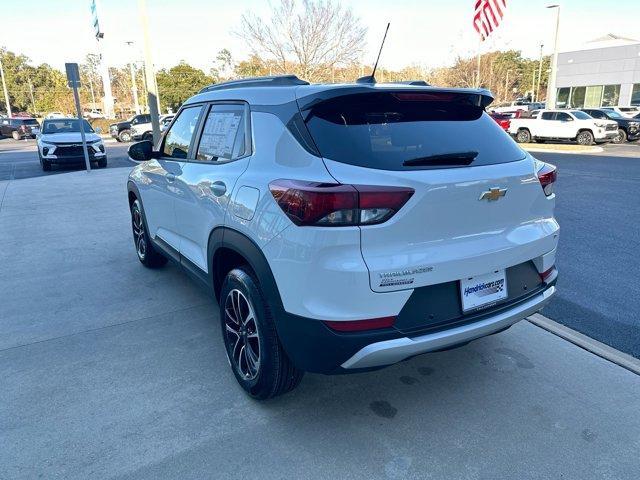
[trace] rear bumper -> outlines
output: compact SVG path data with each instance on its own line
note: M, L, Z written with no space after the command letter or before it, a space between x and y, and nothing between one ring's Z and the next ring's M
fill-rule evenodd
M464 322L457 322L417 335L406 334L394 328L348 333L342 333L331 330L321 321L302 317L281 311L277 318L277 329L280 340L288 356L298 368L310 372L328 374L353 373L361 371L378 369L420 354L461 346L473 340L505 330L515 323L538 311L547 304L555 292L556 275L543 287L524 299L498 307L487 312L479 312L466 318Z
M340 366L345 369L356 369L369 368L389 365L419 354L445 349L457 345L464 344L472 340L498 332L507 328L515 323L540 310L551 298L555 292L555 287L551 286L541 293L526 301L503 312L480 321L430 334L412 338L405 337L373 343L361 349Z

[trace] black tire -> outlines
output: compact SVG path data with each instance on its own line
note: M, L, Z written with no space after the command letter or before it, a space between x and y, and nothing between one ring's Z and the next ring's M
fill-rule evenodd
M248 268L240 267L229 272L224 280L220 295L220 320L223 339L227 356L236 379L243 389L253 398L262 400L281 395L292 390L301 383L304 372L296 368L286 354L279 341L271 311L258 281Z
M529 143L533 140L531 134L528 129L519 129L516 135L516 141L519 143Z
M612 143L617 144L621 144L627 142L628 137L626 131L622 129L618 129L618 134L617 136L613 138Z
M578 133L576 140L579 145L591 146L594 142L594 137L593 135L590 131L586 130Z
M136 198L131 207L131 216L134 244L138 258L143 265L149 268L158 268L164 266L168 260L159 252L155 249L148 236L148 229L140 201Z
M97 164L98 168L106 168L107 166L107 159L105 158L97 161Z
M131 142L131 131L129 130L122 130L118 135L118 136L119 141L126 143Z
M20 138L21 138L19 133L18 132L14 130L12 133L12 138L15 140L20 140Z
M141 140L146 141L152 141L153 143L153 134L148 132L143 135Z
M123 142L122 141L118 136L116 137L115 138L118 143L119 143Z

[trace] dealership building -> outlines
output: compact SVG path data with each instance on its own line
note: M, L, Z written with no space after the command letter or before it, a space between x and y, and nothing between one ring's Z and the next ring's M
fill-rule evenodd
M640 41L610 34L587 43L582 50L559 53L556 85L557 89L557 107L588 108L607 106L626 106L633 105L640 106Z

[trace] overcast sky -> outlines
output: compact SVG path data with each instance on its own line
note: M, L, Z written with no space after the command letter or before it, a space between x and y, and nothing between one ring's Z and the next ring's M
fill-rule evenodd
M341 0L342 4L350 6L368 29L365 63L373 63L387 21L392 23L380 63L386 67L396 69L406 65L415 64L432 67L450 64L457 55L473 55L478 47L478 38L472 26L474 0ZM223 48L230 49L235 60L246 58L250 49L232 32L238 29L242 12L251 11L264 18L269 15L269 2L265 0L147 0L153 46L153 57L157 68L171 66L182 60L208 71L218 51ZM30 0L26 2L2 0L0 28L0 45L28 56L36 63L45 62L62 69L65 62L82 61L86 54L98 51L91 24L89 0ZM560 50L572 50L590 40L610 33L633 38L640 38L640 0L555 0L562 4ZM507 13L499 30L481 47L486 51L490 49L521 49L525 56L537 58L541 42L545 44L545 53L549 53L555 12L544 8L551 0L508 0ZM137 0L98 0L101 27L105 34L104 46L108 62L114 65L126 64L132 56L143 58ZM137 42L133 48L126 47L125 41Z

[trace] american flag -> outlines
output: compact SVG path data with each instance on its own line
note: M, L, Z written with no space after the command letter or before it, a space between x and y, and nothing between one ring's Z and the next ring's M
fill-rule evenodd
M474 27L483 41L499 26L507 6L507 0L476 0L475 11L473 22Z

